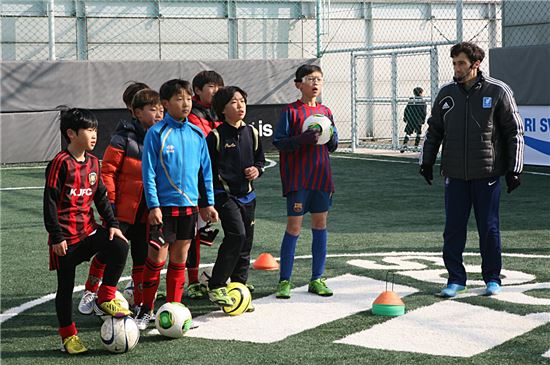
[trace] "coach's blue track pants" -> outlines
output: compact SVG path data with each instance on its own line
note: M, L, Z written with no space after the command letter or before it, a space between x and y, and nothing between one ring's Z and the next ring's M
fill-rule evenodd
M448 284L466 285L467 276L462 257L466 242L467 234L467 225L471 209L473 205L479 236L479 245L482 261L482 275L485 282L493 281L500 284L500 273L502 265L501 256L501 246L499 220L500 181L499 177L487 178L467 181L449 178L445 178L445 206L446 218L444 234L443 259L449 275Z

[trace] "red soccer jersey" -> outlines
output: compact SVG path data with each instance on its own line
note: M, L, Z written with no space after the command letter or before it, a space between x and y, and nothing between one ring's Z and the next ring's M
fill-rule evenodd
M94 201L100 214L106 221L109 227L118 227L118 223L115 219L106 194L106 189L101 179L98 158L86 152L84 161L79 162L67 151L62 151L49 163L46 172L46 182L44 194L44 222L49 235L48 245L57 244L65 240L68 245L80 242L92 233L97 227L92 206ZM55 263L50 262L50 267L55 269Z

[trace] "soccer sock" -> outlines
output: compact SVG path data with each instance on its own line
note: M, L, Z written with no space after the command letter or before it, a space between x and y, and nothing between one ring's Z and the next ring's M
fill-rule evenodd
M116 286L110 286L103 284L99 287L97 294L97 303L100 304L111 300L115 298L115 295L117 290Z
M159 285L160 273L163 267L164 267L165 261L158 263L156 263L147 258L145 264L145 268L143 274L143 305L150 310L154 309L155 296Z
M312 234L313 238L312 243L312 276L311 280L315 280L321 278L324 272L325 268L326 257L327 249L327 229L312 229Z
M292 272L296 246L297 242L299 236L294 236L285 231L281 246L280 257L280 281L286 280L290 280Z
M166 289L166 302L180 302L183 294L185 281L185 263L174 263L170 262L168 266L166 281L167 288Z
M134 288L133 293L134 301L134 305L140 305L143 301L143 277L145 265L135 265L132 269L132 277Z
M199 282L199 273L200 251L200 237L198 233L193 240L194 241L191 245L189 249L188 259L186 264L189 281L190 284ZM192 254L194 256L192 260L190 260ZM193 250L193 252L190 251Z
M103 277L104 272L106 265L99 261L96 254L92 260L89 271L89 275L85 284L85 289L89 291L95 292L98 290L99 284Z
M78 332L76 328L75 322L73 322L69 325L64 327L59 327L58 332L60 335L62 339L64 339L71 336L76 335Z

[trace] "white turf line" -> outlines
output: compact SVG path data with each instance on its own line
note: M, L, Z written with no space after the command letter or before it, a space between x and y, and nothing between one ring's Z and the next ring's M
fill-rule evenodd
M229 317L220 310L192 319L198 327L185 336L221 340L232 340L259 343L272 343L282 340L287 337L354 314L371 309L372 303L385 287L385 282L357 275L346 274L337 277L328 279L326 284L336 293L332 297L321 297L307 292L307 285L293 289L291 299L277 299L274 294L269 296L254 300L255 311L238 316ZM418 289L402 285L395 285L394 290L401 298L418 291Z
M49 301L55 298L55 293L50 293L34 300L27 302L15 307L8 309L0 314L0 324L12 318L25 311ZM347 254L328 254L326 258L353 257L370 257L391 256L416 255L437 256L442 254L439 252L416 252L412 251L404 252L394 252ZM526 254L518 254L502 253L502 257L534 258L550 259L550 255ZM296 256L295 259L311 259L311 255L302 255L300 256ZM75 286L74 293L84 290L84 285ZM464 256L479 256L479 253L471 252L463 253ZM132 278L129 276L119 278L119 282L129 281ZM213 264L201 264L200 268L213 266ZM160 274L165 274L167 269L163 269ZM251 260L251 265L254 261L256 260Z
M363 160L367 161L384 162L396 163L405 164L414 164L418 165L418 162L405 161L401 160L382 159L376 158L366 158L350 156L333 155L332 158L340 159ZM25 190L43 189L43 186L37 187L14 187L0 188L0 191ZM8 170L31 169L35 169L39 168L44 169L44 166L37 167L10 167L0 168L0 170ZM545 176L550 176L550 173L524 171L523 174L527 174ZM271 168L276 166L277 162L273 160L267 159L265 161L269 163L265 167L265 169Z
M369 348L398 351L412 352L435 355L463 357L470 357L481 353L545 324L550 322L550 313L541 313L529 314L524 316L498 311L483 307L455 301L443 301L418 309L367 329L334 342ZM411 336L412 332L422 334L421 336Z
M547 352L542 355L544 357L550 358L550 348Z

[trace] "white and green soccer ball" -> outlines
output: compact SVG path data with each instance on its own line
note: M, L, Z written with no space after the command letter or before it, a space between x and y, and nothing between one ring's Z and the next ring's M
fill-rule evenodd
M161 306L156 313L155 326L161 335L171 338L182 338L192 325L192 317L188 308L181 303L173 302L169 302Z

